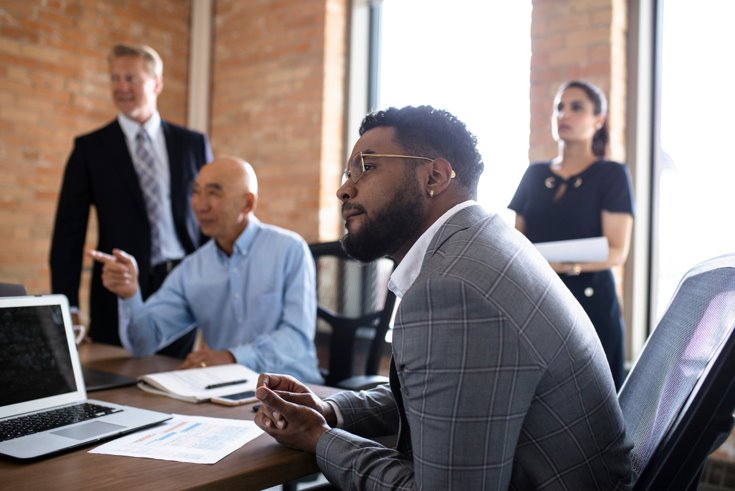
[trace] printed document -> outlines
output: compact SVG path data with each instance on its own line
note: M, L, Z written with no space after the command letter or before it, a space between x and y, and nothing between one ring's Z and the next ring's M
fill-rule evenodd
M95 448L90 453L146 458L204 464L214 464L264 432L252 421L173 414L173 418L158 426L122 437Z

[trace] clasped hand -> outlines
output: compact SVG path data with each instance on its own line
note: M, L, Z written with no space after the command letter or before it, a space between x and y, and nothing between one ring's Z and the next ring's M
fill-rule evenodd
M255 417L255 424L283 445L296 449L315 453L318 440L320 436L336 423L336 418L331 406L316 395L307 387L292 377L286 375L262 374L259 378L255 396L263 403Z

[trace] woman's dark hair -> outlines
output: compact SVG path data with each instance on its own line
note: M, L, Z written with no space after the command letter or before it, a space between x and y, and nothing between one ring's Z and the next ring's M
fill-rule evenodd
M442 157L450 162L457 175L457 181L465 188L469 190L472 196L476 197L479 178L484 169L484 163L476 147L477 143L476 137L468 131L464 123L448 112L427 105L398 108L392 107L369 114L363 120L358 134L362 135L369 130L378 127L393 127L395 134L395 141L410 154L435 158Z
M598 157L604 157L606 153L606 149L609 138L609 131L607 121L607 101L605 96L601 89L590 82L578 80L573 80L563 83L557 92L557 97L570 88L577 88L583 90L589 100L593 103L595 115L601 115L606 116L603 125L594 133L592 141L592 153Z

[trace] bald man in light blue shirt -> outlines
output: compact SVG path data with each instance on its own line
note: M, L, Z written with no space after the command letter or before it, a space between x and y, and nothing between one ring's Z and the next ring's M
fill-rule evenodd
M260 222L253 213L257 202L257 179L251 165L239 159L227 157L217 159L202 168L193 186L192 205L203 233L213 239L185 259L168 277L160 289L144 303L139 292L135 259L122 251L114 249L112 256L93 251L89 255L103 263L103 284L120 298L121 315L130 320L120 322L120 337L124 347L137 356L148 355L190 330L200 328L207 347L189 354L180 368L187 368L237 362L259 372L284 372L314 383L321 382L314 344L316 317L316 296L314 263L305 241L296 233Z

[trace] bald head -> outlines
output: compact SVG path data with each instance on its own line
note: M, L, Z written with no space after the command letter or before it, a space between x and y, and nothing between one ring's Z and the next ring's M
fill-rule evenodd
M247 161L231 156L222 156L215 159L201 168L199 176L205 179L225 183L244 190L257 196L258 192L258 186L257 177L253 168Z
M258 187L257 178L251 164L237 157L225 156L216 159L202 167L193 185L192 198L192 207L197 217L201 229L204 234L214 239L222 250L231 255L235 241L247 226L250 216L256 207Z

